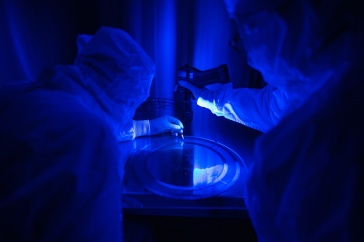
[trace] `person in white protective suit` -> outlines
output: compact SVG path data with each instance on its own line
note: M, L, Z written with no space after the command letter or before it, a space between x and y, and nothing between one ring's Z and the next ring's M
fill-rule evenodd
M259 241L364 241L364 175L364 94L364 11L362 2L353 0L281 0L277 1L263 0L225 0L230 15L236 22L251 65L261 72L267 86L262 89L225 89L211 91L207 89L199 89L185 82L179 83L191 90L202 106L210 108L212 112L238 122L265 132L256 139L254 160L245 184L246 192L246 205Z
M156 66L138 44L124 31L103 26L94 36L81 35L78 40L79 52L73 64L58 66L45 74L36 82L0 86L0 146L0 241L118 241L122 240L121 221L121 182L126 149L123 144L127 145L131 142L116 142L130 140L142 135L151 135L169 131L182 132L183 124L175 117L165 116L154 120L132 121L135 110L148 96Z

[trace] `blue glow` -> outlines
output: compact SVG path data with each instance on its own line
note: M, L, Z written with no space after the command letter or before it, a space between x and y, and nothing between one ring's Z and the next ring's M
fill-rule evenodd
M227 19L223 1L213 0L206 4L202 1L196 1L196 16L194 32L194 53L192 65L201 70L208 69L220 65L226 58L227 52L226 52L229 34L228 31L228 24L225 24Z
M35 80L45 67L53 67L60 64L71 64L75 58L76 52L76 47L75 42L77 34L84 33L93 34L100 27L96 25L96 17L89 12L94 7L91 3L86 7L82 5L84 11L89 15L80 17L80 11L76 8L81 7L79 1L51 1L43 2L2 0L0 6L0 27L2 36L0 39L0 72L1 82L9 82L23 80Z
M174 82L176 74L176 8L175 1L164 0L156 2L155 9L155 32L154 36L155 50L155 55L154 59L157 67L155 80L152 85L152 91L153 95L164 98L173 98Z
M213 0L206 4L202 1L196 1L196 16L194 30L194 47L193 60L192 65L201 70L209 69L220 65L221 64L229 62L229 48L228 44L229 38L229 24L226 10L223 1ZM209 110L204 110L194 105L194 114L193 133L196 135L202 135L205 137L212 133L216 133L216 124L213 119L216 119Z
M27 59L26 50L24 47L24 39L21 35L21 27L18 19L19 17L14 2L10 3L9 1L6 1L3 15L4 21L8 26L4 26L7 30L3 32L8 32L8 35L4 35L1 39L5 43L1 43L1 48L5 47L4 52L8 55L2 55L1 60L1 75L5 77L2 81L6 80L10 81L12 79L21 79L26 80L31 78L33 73L31 69L31 66Z
M218 181L219 177L224 175L223 173L222 175L223 169L223 165L218 165L214 166L205 168L194 168L193 173L193 182L194 186L205 186L211 184Z

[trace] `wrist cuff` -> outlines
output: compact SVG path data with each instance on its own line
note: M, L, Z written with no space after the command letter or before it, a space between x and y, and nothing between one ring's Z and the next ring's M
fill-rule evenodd
M134 131L135 137L147 135L150 135L150 124L149 120L139 120L137 121L133 120Z

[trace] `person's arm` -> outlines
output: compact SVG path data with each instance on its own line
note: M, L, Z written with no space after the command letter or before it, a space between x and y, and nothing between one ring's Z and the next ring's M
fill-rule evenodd
M210 109L212 113L218 116L223 116L226 118L263 132L266 132L276 125L281 117L285 108L287 100L286 95L280 90L269 85L261 89L249 88L232 89L230 85L226 84L221 86L221 88L217 90L210 90L207 88L198 88L187 82L181 80L180 85L189 89L194 95L197 100L197 105Z
M269 85L261 89L250 88L232 89L226 91L226 96L223 103L223 109L227 109L229 113L234 114L238 122L255 129L259 130L263 132L267 132L278 124L284 112L287 102L287 98L284 92Z

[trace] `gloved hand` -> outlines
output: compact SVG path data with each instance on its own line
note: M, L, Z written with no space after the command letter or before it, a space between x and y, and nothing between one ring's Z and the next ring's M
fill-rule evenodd
M153 135L162 133L170 131L170 132L175 133L183 133L183 129L184 127L181 121L174 117L167 115L159 118L153 119L149 121L150 123L150 135Z
M215 106L219 104L219 100L218 96L223 93L218 90L212 91L214 90L210 90L206 87L200 88L186 81L180 81L179 83L181 86L186 88L191 91L197 101L197 105L201 106L202 107L210 109L210 111L218 116L222 116L222 115L219 109L220 107Z
M179 81L179 83L181 86L186 88L191 91L197 101L198 99L198 98L202 96L203 92L204 93L210 92L209 91L206 87L200 88L194 85L189 82L185 81Z

